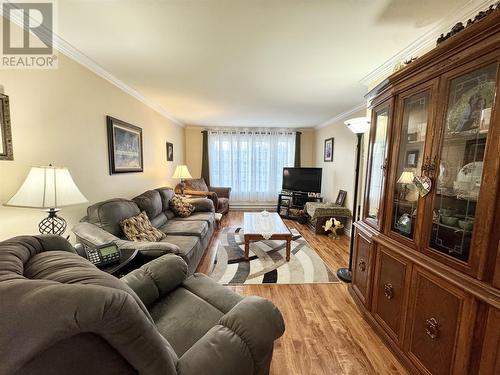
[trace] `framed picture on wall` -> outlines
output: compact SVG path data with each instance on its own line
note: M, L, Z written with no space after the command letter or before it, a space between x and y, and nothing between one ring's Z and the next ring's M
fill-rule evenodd
M108 148L109 164L110 174L137 172L143 172L143 151L142 130L143 129L107 115Z
M173 161L173 144L169 142L166 142L166 151L167 161Z
M9 99L7 95L0 94L0 160L13 160L13 152L11 130L10 124L9 103Z
M331 162L333 161L334 143L334 138L332 137L333 138L329 138L324 141L324 162Z
M343 190L339 190L338 195L336 199L335 204L339 206L344 206L345 201L347 193L347 191Z
M416 168L418 164L419 150L412 150L406 152L405 167L410 168Z

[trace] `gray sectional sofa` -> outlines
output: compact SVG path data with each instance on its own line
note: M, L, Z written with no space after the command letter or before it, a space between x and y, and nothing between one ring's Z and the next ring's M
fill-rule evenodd
M166 187L147 191L131 200L116 198L94 204L87 209L87 215L82 221L72 228L79 242L87 246L94 246L113 242L121 249L138 249L146 261L169 253L179 255L188 265L188 274L190 275L194 273L210 241L215 229L215 222L213 201L206 198L193 198L188 200L195 206L195 212L187 218L176 217L170 208L170 201L175 193L171 188ZM153 226L166 233L166 238L159 242L134 242L126 239L120 225L121 221L136 215L145 210Z
M259 297L242 297L201 274L188 276L188 267L180 257L170 254L159 257L120 279L105 273L77 254L69 242L59 236L22 236L0 243L0 374L11 375L119 375L137 374L150 375L267 375L272 357L274 341L284 333L284 323L280 312L271 302Z

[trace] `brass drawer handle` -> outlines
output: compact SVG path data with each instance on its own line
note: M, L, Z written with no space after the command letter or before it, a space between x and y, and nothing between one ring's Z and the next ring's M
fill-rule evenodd
M393 286L391 283L388 283L384 284L384 294L388 300L391 300L393 297L394 292L393 291Z
M365 271L366 269L366 263L362 258L358 263L358 267L360 271Z
M439 325L438 321L434 318L430 318L426 320L426 333L431 339L435 339L438 338L439 334Z

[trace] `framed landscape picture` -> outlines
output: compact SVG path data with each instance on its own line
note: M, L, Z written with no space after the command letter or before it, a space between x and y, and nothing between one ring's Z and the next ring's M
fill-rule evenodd
M166 145L166 149L167 161L173 161L173 144L169 142L167 142Z
M137 172L143 172L143 153L142 130L143 129L107 115L108 150L110 174Z
M324 141L324 161L327 162L331 162L333 161L334 143L334 138L332 137L333 138L329 138Z

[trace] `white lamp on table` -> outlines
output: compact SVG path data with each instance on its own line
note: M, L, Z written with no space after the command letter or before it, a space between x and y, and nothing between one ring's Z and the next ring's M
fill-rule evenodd
M7 206L44 209L48 213L48 217L42 220L39 224L39 232L42 234L51 234L62 235L66 228L67 224L65 220L56 214L62 207L76 205L88 202L88 201L75 184L68 169L64 167L55 167L51 165L47 166L40 166L31 168L24 182L11 199L3 205Z

